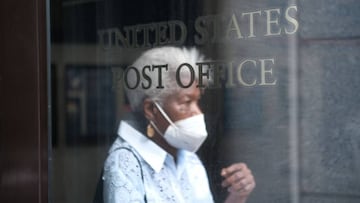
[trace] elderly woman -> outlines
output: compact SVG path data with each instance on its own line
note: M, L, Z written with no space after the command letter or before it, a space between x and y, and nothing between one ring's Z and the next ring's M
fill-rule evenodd
M128 72L126 80L128 82L126 91L133 112L131 117L121 121L118 131L118 136L111 148L105 163L103 176L104 184L103 196L106 203L141 202L166 203L172 202L191 203L209 203L213 201L206 172L202 163L195 153L206 138L207 134L204 117L198 103L201 96L201 91L197 86L197 74L193 74L194 79L191 75L189 69L183 68L176 80L176 72L181 64L186 63L196 68L196 62L201 62L204 58L194 49L189 50L172 47L153 48L143 54L131 67L138 69L138 73L145 73L143 78L133 70ZM250 170L242 163L236 163L223 169L219 175L223 176L222 186L228 189L229 193L226 202L244 203L256 185ZM183 84L191 84L192 78L194 83L185 88L178 86L179 78ZM153 71L152 65L166 67L159 71ZM160 82L164 87L159 87ZM144 67L148 67L145 72Z

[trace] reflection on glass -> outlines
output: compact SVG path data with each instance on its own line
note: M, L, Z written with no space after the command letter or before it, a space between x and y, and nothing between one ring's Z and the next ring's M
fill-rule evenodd
M358 1L334 1L330 4L320 1L239 0L211 1L160 1L80 0L53 0L51 4L51 51L53 126L52 142L51 202L93 202L111 147L118 138L118 126L132 111L133 100L125 95L125 82L137 82L124 77L126 70L148 49L165 46L196 47L211 63L202 66L209 68L213 79L207 88L203 90L199 105L204 114L208 136L197 152L208 178L210 191L215 202L223 202L229 193L222 186L222 169L234 163L244 162L251 170L256 180L256 187L247 202L305 203L310 202L358 202L360 198L359 129L359 112L360 96L356 93L359 88L359 28ZM139 188L139 201L144 199ZM142 134L146 134L146 128L141 128ZM197 191L197 186L188 193ZM192 66L199 68L201 63Z

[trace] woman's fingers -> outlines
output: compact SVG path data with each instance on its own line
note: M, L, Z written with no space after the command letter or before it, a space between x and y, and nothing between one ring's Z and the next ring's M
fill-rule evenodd
M247 166L246 164L242 163L236 163L226 168L222 169L221 174L224 178L223 182L222 183L222 187L226 187L227 188L229 192L236 193L240 195L249 195L255 187L255 181L251 171Z

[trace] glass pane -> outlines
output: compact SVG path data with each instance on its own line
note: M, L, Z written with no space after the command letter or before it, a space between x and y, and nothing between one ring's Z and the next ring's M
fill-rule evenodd
M187 0L176 1L160 0L155 1L93 0L52 0L51 5L51 54L53 126L50 188L52 202L92 202L98 198L107 202L168 202L172 200L179 202L222 202L228 197L255 203L272 202L280 203L339 202L358 202L360 198L360 144L359 129L360 79L359 2L354 0L311 1L279 0L264 1L256 0L195 1ZM233 186L229 190L223 180ZM205 122L207 137L203 134ZM232 180L228 174L236 174Z

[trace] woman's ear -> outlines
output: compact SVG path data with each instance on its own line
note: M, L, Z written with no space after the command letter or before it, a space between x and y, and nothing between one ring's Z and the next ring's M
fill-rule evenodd
M148 98L146 98L143 103L144 116L149 120L154 120L155 116L155 115L157 112L157 110L152 100Z

